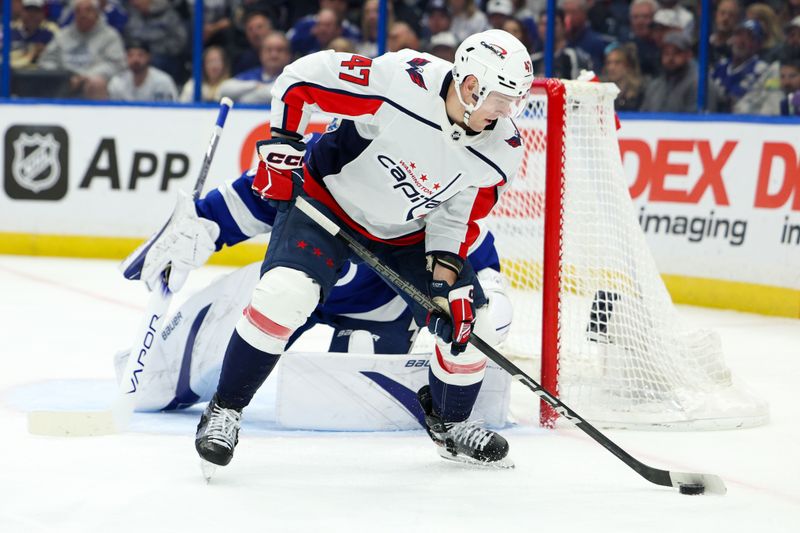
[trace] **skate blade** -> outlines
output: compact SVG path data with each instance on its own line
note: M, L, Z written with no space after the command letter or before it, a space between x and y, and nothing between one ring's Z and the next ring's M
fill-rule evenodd
M212 477L216 471L219 466L203 459L200 459L200 466L202 474L207 484L210 483Z
M515 463L508 456L500 460L489 462L481 461L465 456L454 456L444 448L440 447L438 450L440 457L449 461L476 467L483 469L511 469L515 468Z

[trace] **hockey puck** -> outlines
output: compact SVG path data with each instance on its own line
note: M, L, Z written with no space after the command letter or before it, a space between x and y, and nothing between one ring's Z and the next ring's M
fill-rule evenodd
M679 487L679 493L687 495L698 495L703 494L705 490L705 485L698 483L689 483L685 484L681 484Z

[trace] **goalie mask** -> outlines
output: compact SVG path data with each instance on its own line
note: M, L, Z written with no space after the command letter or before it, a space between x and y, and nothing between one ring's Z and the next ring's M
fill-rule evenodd
M502 30L489 30L469 36L456 50L453 77L458 97L465 109L464 120L468 127L471 114L480 107L485 106L488 111L498 111L504 116L513 118L519 115L524 109L533 80L533 69L529 54L523 44L509 33ZM477 92L472 94L472 101L465 101L461 93L461 85L471 74L478 82Z

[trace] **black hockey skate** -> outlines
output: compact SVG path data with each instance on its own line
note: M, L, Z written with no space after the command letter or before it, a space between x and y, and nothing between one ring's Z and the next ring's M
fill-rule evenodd
M234 449L238 442L238 434L240 426L241 414L241 409L224 408L219 403L215 394L202 416L197 428L195 443L196 450L202 459L215 465L224 466L230 463L233 456Z
M505 438L493 431L481 427L474 422L445 422L439 415L434 412L429 386L425 385L418 393L418 399L425 414L426 429L430 437L438 447L440 456L448 460L482 466L489 466L499 468L513 468L515 463L506 457L510 448Z

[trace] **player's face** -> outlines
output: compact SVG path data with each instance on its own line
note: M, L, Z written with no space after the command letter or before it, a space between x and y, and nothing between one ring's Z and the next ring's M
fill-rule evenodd
M469 126L473 131L481 131L494 121L503 117L513 117L517 116L523 107L526 99L524 96L516 98L493 91L486 96L486 97L479 107L471 114Z

